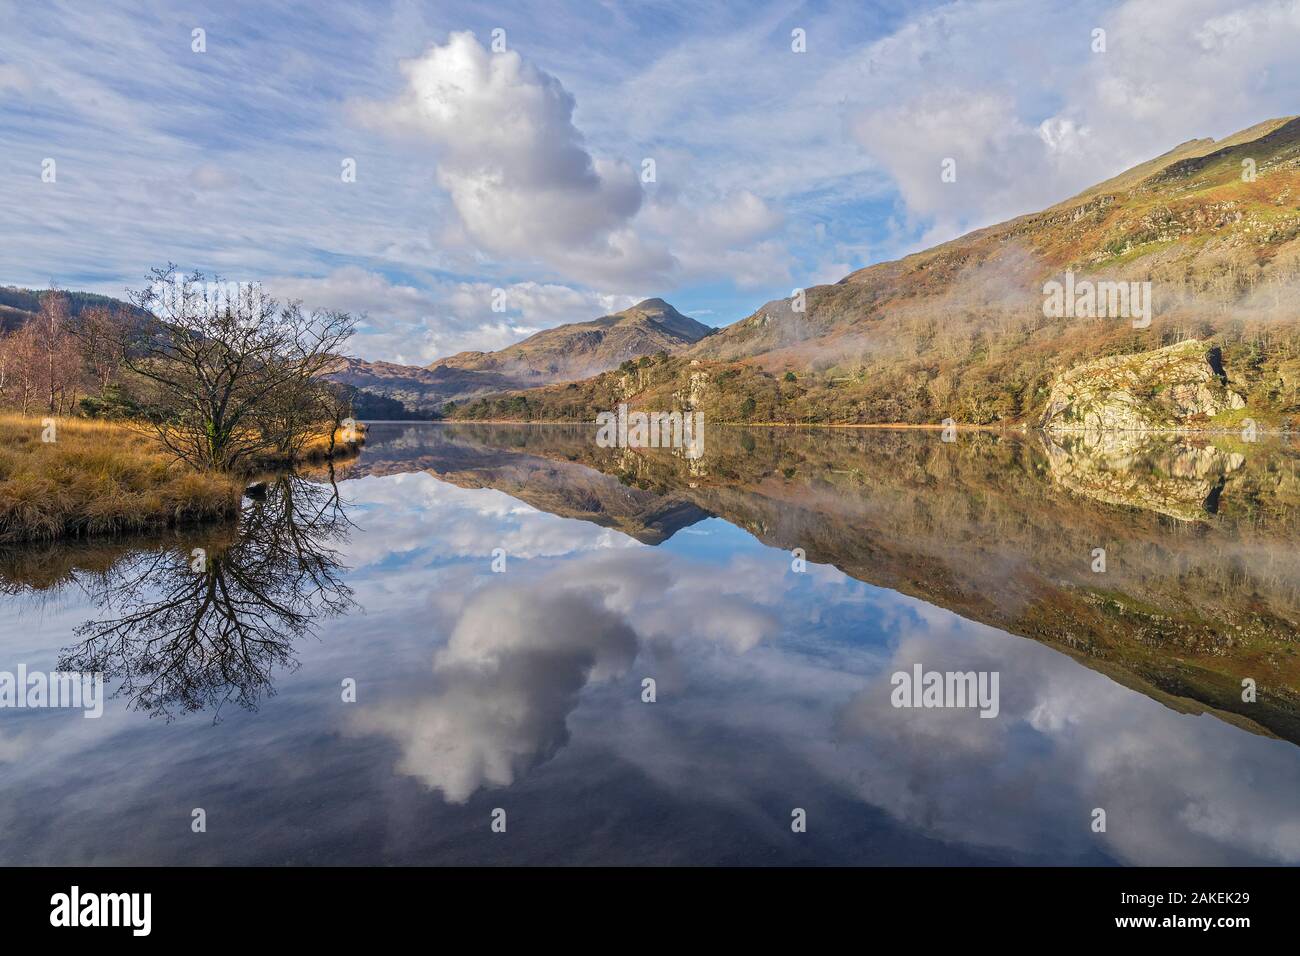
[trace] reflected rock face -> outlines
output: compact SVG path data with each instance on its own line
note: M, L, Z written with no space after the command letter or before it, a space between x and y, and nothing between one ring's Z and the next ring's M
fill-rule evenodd
M1055 379L1039 426L1050 431L1106 431L1139 432L1202 425L1221 412L1245 407L1244 398L1227 385L1217 350L1193 339L1163 348L1131 355L1111 356L1074 367Z
M1140 508L1184 521L1197 521L1216 513L1227 475L1243 467L1244 455L1223 450L1208 442L1176 441L1141 433L1084 431L1080 432L1039 432L1038 436L1048 460L1053 481L1072 492L1107 504Z

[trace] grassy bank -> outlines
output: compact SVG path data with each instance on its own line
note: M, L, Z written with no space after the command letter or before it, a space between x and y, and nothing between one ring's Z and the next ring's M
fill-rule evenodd
M0 414L0 543L100 534L144 531L229 517L237 513L242 483L235 477L198 473L177 463L151 439L120 424L72 419L58 419L53 441L47 441L41 420Z
M237 514L245 477L199 472L177 461L148 434L123 424L83 419L57 419L53 441L47 441L42 419L0 413L0 544L96 535L144 532L231 518ZM356 426L361 435L349 442L340 428L331 453L328 432L310 437L296 461L267 458L251 466L258 471L272 471L300 464L342 459L355 455L364 441L364 425Z
M142 532L230 518L237 514L244 481L240 476L200 473L176 461L152 437L122 424L80 419L57 419L53 441L45 441L46 431L40 419L0 413L0 544L95 535ZM330 459L328 434L313 436L304 447L300 461L312 462ZM341 430L336 436L333 459L354 455L364 439L364 427L357 442L344 442ZM258 470L290 467L298 462L269 460L256 462Z

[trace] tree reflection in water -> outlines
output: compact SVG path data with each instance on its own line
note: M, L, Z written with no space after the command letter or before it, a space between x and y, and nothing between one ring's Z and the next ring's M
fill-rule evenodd
M90 594L104 616L77 627L79 642L62 650L59 669L102 673L133 708L170 719L180 714L213 708L216 721L224 704L232 700L245 709L256 709L263 696L272 696L275 671L296 668L295 642L313 631L314 621L346 612L354 606L351 589L343 582L336 548L350 528L335 485L286 475L265 483L263 495L247 504L236 531L215 532L183 547L133 554L93 581Z

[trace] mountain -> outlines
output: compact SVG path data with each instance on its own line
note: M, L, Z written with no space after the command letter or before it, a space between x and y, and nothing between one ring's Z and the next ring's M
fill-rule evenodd
M466 351L436 361L426 368L345 358L329 377L367 392L402 402L411 411L432 412L448 401L459 401L479 395L569 381L595 375L644 356L691 346L714 330L682 314L662 299L650 298L620 312L584 322L572 323L539 332L520 342L494 352Z
M480 373L451 368L432 369L380 361L373 362L342 355L326 377L354 388L361 394L399 403L403 411L394 417L402 418L421 413L426 417L436 413L437 409L447 401L476 393L497 391L518 387L514 379L492 373Z
M1266 426L1300 425L1300 324L1293 302L1300 279L1300 120L1290 117L1262 123L1222 140L1194 140L1041 212L982 229L922 252L860 269L835 283L807 289L802 312L796 299L777 300L662 361L602 374L575 387L547 388L478 401L457 411L461 418L589 419L623 401L648 409L693 408L718 421L864 423L1030 424L1039 420L1058 381L1073 368L1106 356L1138 355L1194 339L1205 347L1198 360L1212 367L1216 379L1245 403L1204 415L1204 404L1176 426L1225 426L1249 416ZM1091 302L1073 300L1073 291L1091 289Z
M447 368L495 372L529 384L541 384L585 378L616 367L624 361L698 342L710 334L712 329L682 314L662 299L650 298L622 311L586 322L567 324L540 332L520 342L495 352L462 352L430 364L429 369Z

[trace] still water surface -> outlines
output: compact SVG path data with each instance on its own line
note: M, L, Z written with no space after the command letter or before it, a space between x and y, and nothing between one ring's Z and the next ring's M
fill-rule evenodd
M374 424L361 457L335 474L275 480L247 508L241 526L140 541L23 548L0 554L0 670L103 670L114 694L97 720L68 709L0 709L0 864L984 864L1293 864L1300 861L1300 557L1296 556L1297 450L1276 444L1150 443L964 435L950 445L933 433L712 429L703 459L595 447L593 428ZM894 708L890 676L920 664L927 670L998 673L999 710ZM807 832L791 832L794 809L806 811ZM491 832L494 809L505 810L506 833ZM205 810L207 832L192 832L194 809ZM1257 700L1242 701L1242 679L1256 682ZM654 678L656 701L644 702L644 679Z

